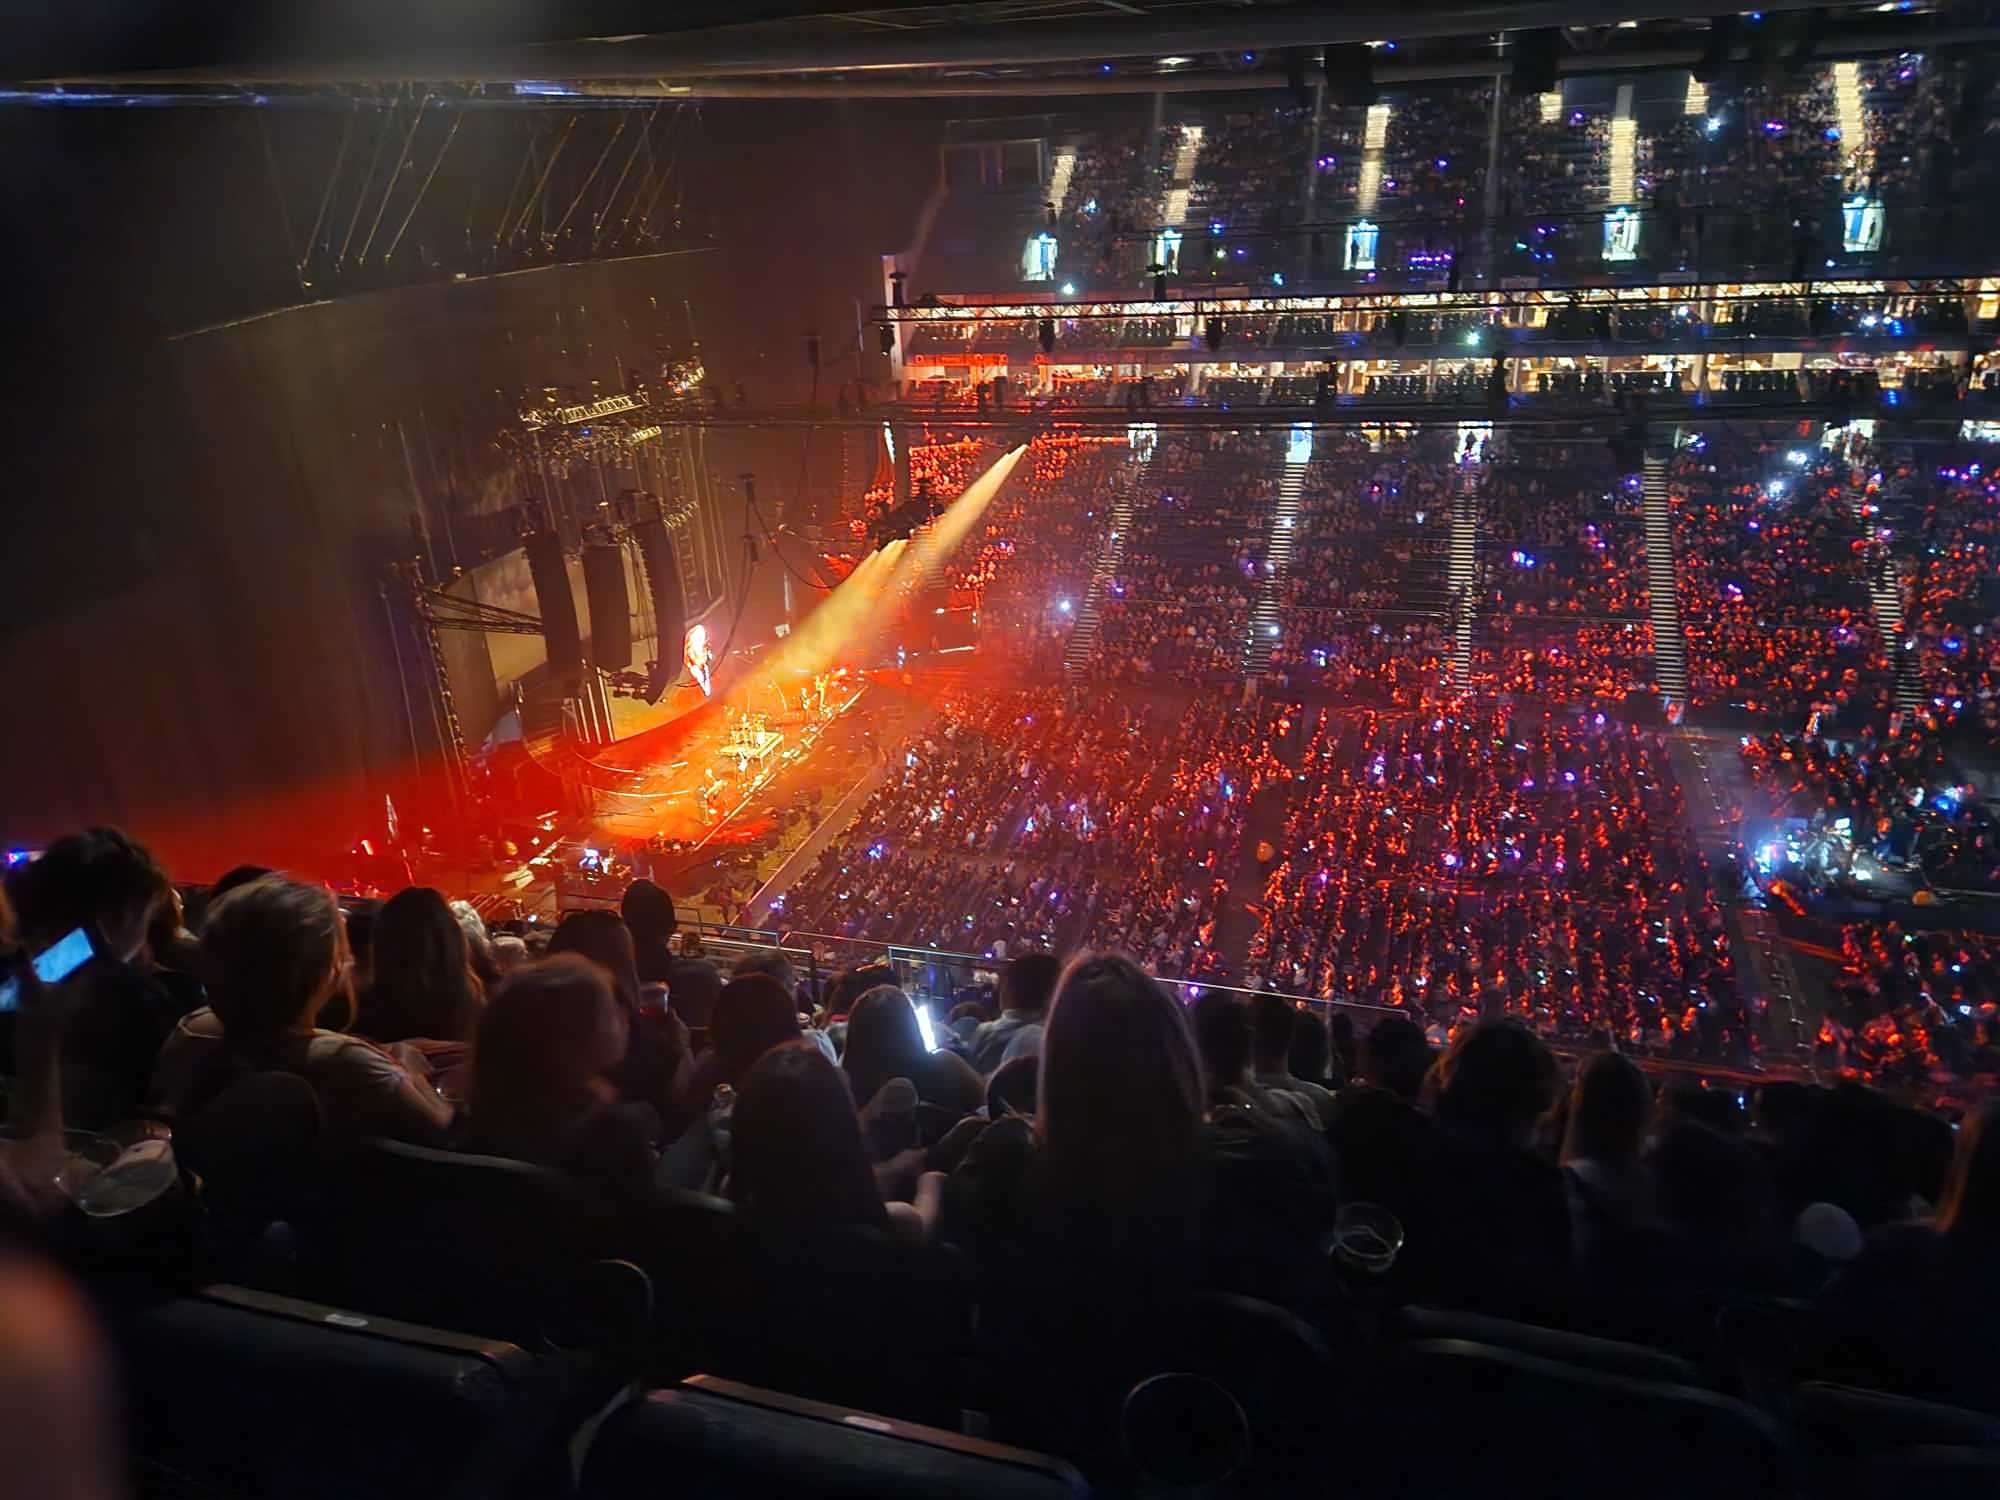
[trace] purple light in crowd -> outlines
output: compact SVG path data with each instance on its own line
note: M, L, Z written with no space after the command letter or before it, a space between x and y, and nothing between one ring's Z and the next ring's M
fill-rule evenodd
M1459 864L1459 857L1454 853L1448 852L1443 855L1442 862L1446 868L1457 868Z
M1773 135L1783 133L1787 127L1783 122L1775 120L1767 120L1762 127L1766 133Z

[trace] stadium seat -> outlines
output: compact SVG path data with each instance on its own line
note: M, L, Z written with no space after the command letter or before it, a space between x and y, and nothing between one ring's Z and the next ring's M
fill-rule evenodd
M1437 1339L1404 1345L1395 1358L1395 1375L1374 1392L1368 1449L1391 1468L1369 1478L1417 1492L1446 1493L1484 1487L1504 1473L1508 1492L1554 1500L1616 1492L1623 1499L1682 1497L1705 1490L1778 1496L1793 1492L1793 1461L1778 1428L1767 1416L1731 1398L1692 1387L1601 1372L1523 1352L1459 1339Z
M1600 1373L1698 1387L1709 1383L1693 1362L1645 1345L1587 1335L1473 1313L1411 1306L1401 1313L1405 1336L1413 1340L1453 1339L1485 1344L1564 1363Z
M521 1162L375 1140L359 1149L343 1169L341 1186L308 1236L307 1283L314 1294L383 1316L412 1318L515 1341L536 1349L559 1347L637 1359L639 1334L651 1325L651 1293L645 1275L617 1257L627 1239L615 1206L592 1186L559 1172Z
M1019 1449L704 1375L651 1394L611 1415L595 1438L584 1467L583 1500L650 1500L669 1492L680 1500L756 1500L781 1495L791 1500L898 1500L950 1495L973 1500L1056 1500L1090 1493L1077 1471L1058 1460Z
M145 1494L381 1500L472 1500L476 1497L557 1493L572 1425L566 1383L558 1370L511 1344L229 1286L153 1306L124 1327L133 1441Z
M1825 1495L1870 1500L1876 1497L1987 1495L2000 1494L2000 1415L1957 1408L1887 1393L1811 1381L1796 1388L1789 1415L1811 1446L1816 1490Z
M288 1221L307 1206L301 1195L313 1191L323 1179L318 1155L323 1121L317 1094L307 1080L294 1073L271 1071L251 1074L230 1086L196 1114L177 1123L173 1136L176 1157L183 1171L196 1182L201 1213L201 1245L210 1269L224 1279L237 1279L271 1224Z
M979 1408L990 1413L996 1436L1068 1456L1103 1487L1246 1493L1284 1491L1322 1479L1330 1414L1341 1406L1332 1358L1320 1337L1299 1319L1272 1305L1245 1297L1212 1293L1178 1305L1121 1306L1110 1288L1101 1288L1093 1306L1035 1319L1032 1333L1002 1350L995 1347L1023 1323L1007 1311L986 1314L985 1323L1009 1323L983 1340Z
M651 1207L635 1257L661 1291L650 1374L657 1380L676 1379L697 1371L932 1422L955 1422L963 1404L960 1372L971 1339L971 1282L962 1261L951 1250L905 1246L876 1231L856 1227L800 1240L758 1233L726 1201L687 1193L667 1195Z

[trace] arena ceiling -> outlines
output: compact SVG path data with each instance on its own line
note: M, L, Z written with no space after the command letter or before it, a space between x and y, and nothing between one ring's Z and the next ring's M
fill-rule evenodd
M1783 0L1711 24L1712 5L1678 6L1662 0L1526 0L1403 0L1354 6L1284 0L1003 0L951 5L890 3L859 11L767 0L727 8L604 0L556 5L545 0L322 0L304 7L262 7L222 0L135 13L128 0L78 0L20 37L7 66L20 102L171 102L178 92L352 89L412 82L453 87L495 103L592 98L835 97L1117 93L1296 87L1329 46L1395 42L1372 51L1376 80L1390 84L1508 72L1515 39L1534 30L1557 34L1559 71L1594 73L1692 66L1721 47L1727 61L1773 64L1927 47L2000 43L1990 7L1979 0L1909 0L1830 6Z

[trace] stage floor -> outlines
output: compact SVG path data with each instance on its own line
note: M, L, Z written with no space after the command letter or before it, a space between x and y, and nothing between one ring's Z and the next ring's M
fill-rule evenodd
M739 707L714 700L658 729L599 748L590 758L598 766L633 773L629 789L599 788L594 832L612 848L655 839L700 846L712 841L782 781L803 786L842 782L843 747L851 736L835 732L842 721L870 692L867 680L853 676L828 692L822 712L816 698L810 707ZM755 751L743 754L750 732L760 741Z

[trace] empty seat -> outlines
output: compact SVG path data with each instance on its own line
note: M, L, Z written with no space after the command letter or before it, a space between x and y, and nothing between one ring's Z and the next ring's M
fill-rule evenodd
M375 1140L356 1152L325 1212L304 1235L302 1283L313 1295L383 1316L408 1318L514 1340L534 1349L554 1345L605 1350L644 1331L652 1313L645 1277L628 1265L618 1274L611 1265L631 1236L618 1206L591 1185L549 1168L503 1159Z
M682 1192L649 1204L635 1256L661 1291L651 1374L663 1382L697 1371L926 1421L954 1422L963 1403L959 1374L970 1343L971 1279L961 1257L948 1249L910 1247L869 1228L848 1228L803 1238L762 1233L722 1200Z
M1774 1422L1754 1409L1712 1391L1591 1370L1556 1360L1457 1338L1403 1345L1368 1412L1371 1451L1390 1468L1366 1478L1419 1494L1490 1487L1500 1477L1507 1492L1553 1500L1616 1493L1624 1500L1656 1496L1666 1500L1703 1492L1774 1495L1791 1492L1793 1461Z
M438 1500L502 1495L520 1477L558 1474L570 1435L563 1378L515 1345L233 1287L210 1287L199 1295L156 1305L123 1328L135 1453L149 1489L221 1495Z
M761 1500L771 1495L797 1500L896 1500L960 1495L968 1500L1060 1500L1090 1493L1075 1469L1049 1457L845 1407L829 1405L700 1375L673 1389L659 1390L613 1414L598 1433L584 1467L584 1500L651 1500L669 1493L682 1500Z
M1645 1345L1603 1338L1468 1312L1410 1306L1401 1313L1405 1335L1414 1340L1456 1339L1485 1344L1550 1359L1601 1373L1693 1386L1706 1386L1709 1382L1691 1361Z
M1815 1382L1799 1386L1793 1400L1793 1421L1810 1442L1816 1492L1848 1500L1901 1500L1917 1493L1930 1500L2000 1494L2000 1415L1952 1407L1882 1392Z

